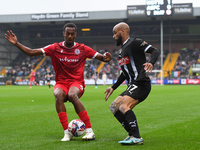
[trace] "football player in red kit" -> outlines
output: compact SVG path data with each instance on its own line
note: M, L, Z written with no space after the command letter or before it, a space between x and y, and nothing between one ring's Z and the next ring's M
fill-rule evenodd
M85 86L84 79L84 69L86 58L95 59L105 62L109 62L112 58L111 54L106 51L103 55L95 51L91 48L83 44L80 44L74 41L77 34L77 28L75 24L71 23L64 24L63 31L64 41L59 43L55 43L42 48L34 49L29 48L25 46L18 42L17 38L12 31L7 31L7 34L5 34L5 38L11 43L20 49L21 51L30 56L35 56L42 55L51 57L52 62L55 72L55 78L56 84L54 87L54 92L56 109L60 121L64 130L64 137L60 141L70 141L73 136L68 130L68 119L64 102L68 101L72 103L76 112L81 120L85 123L86 127L86 134L81 138L84 140L95 140L95 135L91 127L91 124L89 116L83 104L80 100L80 97L83 95Z
M30 77L31 75L30 82L30 88L29 86L30 90L32 87L32 83L33 83L38 86L39 86L39 84L35 82L35 73L33 69L31 69L31 72Z

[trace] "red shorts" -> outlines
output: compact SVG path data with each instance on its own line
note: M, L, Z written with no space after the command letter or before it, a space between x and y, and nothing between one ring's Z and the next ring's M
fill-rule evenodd
M80 93L79 99L82 95L83 95L85 86L84 82L81 82L76 81L72 82L65 82L65 84L61 84L59 83L54 86L54 90L57 88L62 88L65 92L68 96L69 89L73 86L77 87L78 89L79 87Z
M31 81L35 82L33 81L35 81L35 77L31 77L30 80Z

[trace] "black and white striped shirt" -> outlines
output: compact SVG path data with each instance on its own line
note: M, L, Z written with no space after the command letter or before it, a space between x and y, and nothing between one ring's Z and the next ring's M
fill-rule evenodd
M135 81L150 81L150 79L147 75L143 65L144 64L146 63L146 57L145 53L151 53L151 58L149 62L150 63L154 65L158 57L159 53L159 51L151 45L150 45L141 39L137 38L128 38L123 44L123 45L119 51L119 58L118 62L121 67L122 71L122 73L119 78L118 80L121 80L122 82L126 79L128 83L129 84L134 82Z

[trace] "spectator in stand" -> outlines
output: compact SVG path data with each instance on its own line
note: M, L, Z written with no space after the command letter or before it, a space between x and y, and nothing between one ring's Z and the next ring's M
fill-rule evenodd
M102 78L103 82L104 87L106 84L107 76L105 71L103 71L103 72Z

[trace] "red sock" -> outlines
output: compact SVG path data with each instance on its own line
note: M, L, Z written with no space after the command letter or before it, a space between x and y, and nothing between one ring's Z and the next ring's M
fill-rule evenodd
M91 128L91 124L90 119L88 115L87 111L83 111L78 114L78 115L81 120L85 123L86 128Z
M61 123L64 130L68 129L68 120L66 112L62 112L58 113L59 118Z

